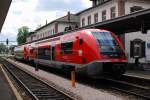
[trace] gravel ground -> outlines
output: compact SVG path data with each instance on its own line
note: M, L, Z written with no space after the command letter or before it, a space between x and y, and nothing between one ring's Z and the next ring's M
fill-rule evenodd
M71 84L70 80L63 78L54 74L43 71L41 70L37 71L36 72L34 68L28 65L23 64L16 61L15 63L13 60L8 59L8 61L9 61L21 66L21 68L27 71L28 72L33 73L31 74L41 78L42 79L46 80L49 84L53 84L55 87L59 88L64 91L71 95L76 96L76 98L86 100L134 100L134 98L129 97L131 96L124 95L126 96L121 95L118 93L113 93L113 92L111 93L104 90L92 88L93 87L88 86L78 83L76 84L76 88L73 88L71 85Z

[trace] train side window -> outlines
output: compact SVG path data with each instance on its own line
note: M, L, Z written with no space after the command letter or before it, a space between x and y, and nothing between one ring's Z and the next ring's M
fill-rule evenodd
M43 54L44 52L42 48L38 48L38 58L41 59L43 58Z
M48 49L43 50L45 51L44 54L45 52L45 56L49 56L50 54L50 50Z
M74 51L72 51L73 46L73 42L69 42L65 43L61 43L61 54L70 54Z
M39 48L38 51L38 58L41 59L50 60L50 48Z

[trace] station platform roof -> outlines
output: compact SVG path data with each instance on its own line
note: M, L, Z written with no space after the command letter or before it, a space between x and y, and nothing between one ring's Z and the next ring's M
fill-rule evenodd
M147 10L143 10L139 11L126 15L112 19L101 22L98 22L98 23L83 27L84 28L98 28L105 29L115 32L117 34L122 34L130 32L140 31L142 27L146 28L147 30L150 29L150 9L145 9Z
M5 19L7 15L8 10L10 6L12 0L0 0L0 32L1 32L2 27L4 23Z

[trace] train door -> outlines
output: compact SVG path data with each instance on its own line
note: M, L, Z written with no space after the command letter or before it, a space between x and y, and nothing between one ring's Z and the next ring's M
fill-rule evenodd
M130 57L135 58L140 58L145 57L145 42L143 40L139 39L136 39L132 41L131 41L130 45L131 43L130 48Z
M51 46L51 60L54 61L55 61L55 45Z

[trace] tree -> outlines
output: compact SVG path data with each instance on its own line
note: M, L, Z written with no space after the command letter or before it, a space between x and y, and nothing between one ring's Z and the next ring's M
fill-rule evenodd
M29 28L26 26L22 26L22 27L18 29L17 39L17 43L20 44L27 42L26 41L26 37L29 36Z

